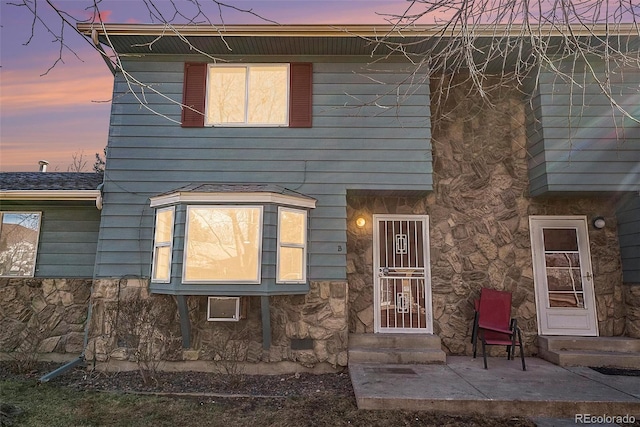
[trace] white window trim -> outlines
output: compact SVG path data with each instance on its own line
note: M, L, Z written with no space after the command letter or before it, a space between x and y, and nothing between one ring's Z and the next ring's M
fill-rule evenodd
M316 200L312 198L306 198L270 192L228 192L205 192L177 191L172 193L158 196L150 198L150 207L158 207L173 204L203 203L228 204L242 203L290 205L305 208L316 208Z
M276 274L276 283L281 284L297 284L306 283L307 279L308 259L307 261L308 232L308 211L306 210L287 208L289 207L278 206L277 237L277 251ZM298 280L285 280L280 278L280 255L282 247L299 248L303 249L303 255L302 278ZM303 233L303 244L283 243L281 241L281 220L283 211L287 211L304 214L305 221Z
M263 245L264 219L264 206L260 205L187 205L187 211L185 221L185 228L182 267L182 284L261 284ZM260 213L258 240L258 248L257 273L255 281L218 279L194 280L187 280L185 276L188 251L189 221L189 213L191 209L201 209L203 208L227 209L250 208L258 208Z
M35 246L33 267L32 268L28 275L0 275L0 277L22 278L29 277L34 277L37 264L37 260L39 247L39 240L41 232L42 215L42 211L0 211L0 236L5 214L38 214L38 224L37 233L35 241Z
M172 267L173 243L174 238L175 218L175 206L165 208L157 209L155 216L153 251L152 263L151 282L156 283L170 283L171 279ZM159 243L155 240L155 232L157 228L158 217L158 213L162 212L165 211L171 211L172 215L171 228L169 242L165 242ZM155 269L156 263L157 249L161 247L169 247L169 272L167 280L160 280L155 277L156 273Z
M291 94L290 85L290 63L256 63L254 64L208 64L206 78L205 110L204 123L204 127L289 127L289 107ZM273 124L271 123L249 123L247 118L248 108L245 108L245 121L241 123L216 123L208 121L209 99L208 101L209 85L209 73L212 68L234 67L238 68L242 67L248 69L252 67L263 67L266 66L281 66L286 67L287 72L286 85L286 95L285 118L285 122ZM245 95L244 97L245 107L248 107L249 99L249 74L247 71L246 76Z

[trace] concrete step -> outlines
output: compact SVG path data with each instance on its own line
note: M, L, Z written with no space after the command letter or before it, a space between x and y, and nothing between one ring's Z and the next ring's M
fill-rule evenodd
M431 334L349 334L349 347L366 348L391 348L408 349L412 348L417 349L441 349L441 340L437 335Z
M586 337L564 336L538 336L538 348L551 351L578 350L598 351L607 352L617 352L640 353L640 339L636 339L627 337Z
M446 364L446 355L443 350L435 349L391 349L387 348L375 349L350 348L349 353L349 363L361 363L390 364Z
M441 342L438 336L430 334L349 334L349 363L407 364L446 364L446 354L441 348Z
M632 369L640 369L640 354L628 352L578 350L548 350L539 348L538 356L543 359L560 366L610 367Z

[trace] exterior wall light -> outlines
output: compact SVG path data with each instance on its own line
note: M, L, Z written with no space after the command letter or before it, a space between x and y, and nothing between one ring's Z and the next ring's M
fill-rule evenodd
M359 228L363 228L366 224L366 221L364 217L358 217L355 222L357 227Z
M606 224L604 219L602 216L598 216L598 217L593 218L592 223L594 228L596 229L600 229L604 228Z

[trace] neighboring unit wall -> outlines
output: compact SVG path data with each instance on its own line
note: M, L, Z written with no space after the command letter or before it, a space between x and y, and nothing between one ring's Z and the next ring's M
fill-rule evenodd
M232 183L273 183L317 198L317 208L309 212L309 280L346 280L346 222L346 189L405 190L431 190L431 164L429 90L428 85L396 85L411 75L405 64L377 63L368 71L364 64L372 58L346 58L344 63L331 62L334 58L296 58L297 61L313 61L313 128L248 128L236 127L184 128L161 115L180 122L184 63L197 57L127 59L126 70L177 102L146 92L145 98L157 114L142 107L119 74L116 79L113 101L104 189L105 195L95 277L148 276L150 271L153 209L149 208L149 198L191 183L203 182ZM270 58L241 58L245 62L275 62ZM413 93L408 99L401 99L404 91Z
M640 104L638 100L638 86L640 82L640 70L630 68L622 70L614 69L607 80L604 76L602 60L593 59L592 67L609 86L617 107L603 94L583 63L576 63L574 70L585 70L586 77L577 76L577 84L572 85L556 73L549 70L541 70L539 78L539 86L528 105L532 111L527 118L527 134L529 141L530 158L529 163L530 191L534 197L549 192L593 192L640 191L640 125L617 110L620 106L632 117L640 118ZM569 70L575 64L568 62L556 64L559 68Z
M96 209L95 202L24 202L2 201L2 211L42 212L36 263L35 277L50 278L92 278L93 274L100 223L100 211Z
M84 279L0 278L0 348L0 352L12 353L12 357L23 359L24 362L38 353L44 358L59 359L51 353L63 354L68 353L75 356L83 352L84 330L91 290L91 280Z
M474 310L473 302L482 287L511 291L513 295L513 313L523 331L527 354L535 354L537 330L529 220L529 215L567 215L604 216L607 226L600 230L589 228L599 329L602 336L623 335L625 324L620 256L615 217L615 198L589 196L553 198L531 198L528 193L527 164L528 157L525 134L525 108L519 91L505 89L491 96L492 107L483 104L479 96L472 96L466 83L452 91L446 103L440 103L437 116L434 107L433 135L434 157L434 192L423 199L370 197L348 197L349 332L373 332L373 281L372 214L388 213L429 215L434 330L450 354L471 354L470 333ZM353 222L361 214L368 220L365 229L358 229Z
M627 319L626 325L627 329L627 335L640 339L640 193L632 193L623 198L617 212L620 245L622 258L624 287Z

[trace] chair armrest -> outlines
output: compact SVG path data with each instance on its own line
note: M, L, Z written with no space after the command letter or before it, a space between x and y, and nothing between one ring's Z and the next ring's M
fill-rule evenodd
M478 327L485 330L502 333L507 334L513 334L513 329L506 329L489 326L481 324L479 324Z

